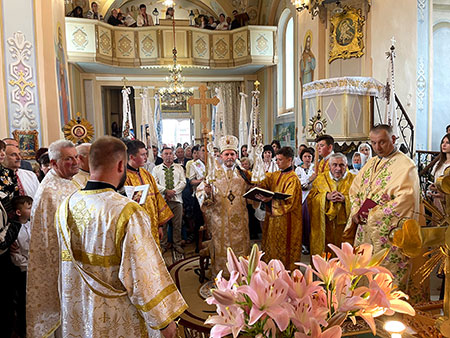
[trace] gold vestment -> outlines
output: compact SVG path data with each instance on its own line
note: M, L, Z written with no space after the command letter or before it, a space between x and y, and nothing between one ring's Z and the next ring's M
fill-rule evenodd
M300 262L302 245L302 191L300 181L294 171L292 170L287 172L277 171L273 173L266 173L266 177L261 183L262 188L275 192L279 192L292 195L285 200L272 199L270 208L267 204L263 230L262 249L266 254L262 257L266 261L276 259L281 260L287 269L292 270L297 267L293 263Z
M310 199L311 210L310 214L311 220L311 228L310 247L312 256L316 254L320 255L324 252L333 252L327 247L328 242L341 248L342 237L344 229L347 223L351 208L349 196L349 189L355 176L348 171L345 177L337 181L331 178L329 172L327 172L318 176L313 183L311 191L308 197ZM338 202L334 203L326 199L326 194L333 191L337 191L341 193L345 196L345 202Z
M212 236L209 246L209 250L212 263L212 268L213 276L217 275L220 270L224 270L224 275L228 276L228 271L226 267L227 259L227 247L232 248L237 257L250 255L250 245L247 204L246 199L242 197L248 190L249 186L240 175L237 169L225 171L224 167L218 166L215 171L216 181L212 184L213 190L212 197L209 199L204 191L205 184L203 181L197 188L196 195L205 218L206 223Z
M127 170L127 178L124 185L135 186L149 184L149 188L146 200L143 207L150 217L153 237L158 245L160 244L158 228L169 221L173 216L173 214L163 197L159 191L154 177L146 170L140 167L138 171L131 170Z

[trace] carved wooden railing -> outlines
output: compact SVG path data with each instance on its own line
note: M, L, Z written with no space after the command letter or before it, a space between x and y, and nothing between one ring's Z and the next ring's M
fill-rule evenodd
M99 63L122 67L151 67L172 64L173 34L171 26L163 25L135 28L117 27L95 20L75 18L65 18L68 61L73 62L82 62ZM247 65L265 65L270 66L277 64L276 41L277 27L269 26L247 26L229 31L219 31L202 29L189 26L184 20L176 20L176 45L178 53L178 63L182 65L188 65L196 67L219 68L229 68Z
M410 119L406 111L400 101L397 95L395 95L397 114L400 110L398 125L398 129L400 133L401 141L401 148L404 147L406 148L400 150L404 150L409 155L411 159L414 158L414 125Z

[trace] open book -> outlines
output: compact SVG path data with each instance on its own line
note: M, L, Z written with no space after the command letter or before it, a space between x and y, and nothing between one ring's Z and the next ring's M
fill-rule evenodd
M147 185L133 186L126 186L124 187L127 197L131 199L141 205L145 203L149 188L149 184L145 184Z
M291 197L291 195L277 192L272 192L272 191L257 187L254 187L244 194L243 197L249 199L256 201L260 201L255 196L255 195L260 194L266 197L272 197L273 199L277 199L284 200L290 197Z

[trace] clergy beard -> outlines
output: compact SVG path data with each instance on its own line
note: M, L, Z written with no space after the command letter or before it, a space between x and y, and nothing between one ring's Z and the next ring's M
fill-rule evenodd
M119 190L124 186L127 176L126 171L124 171L124 172L119 183L117 187L117 190Z

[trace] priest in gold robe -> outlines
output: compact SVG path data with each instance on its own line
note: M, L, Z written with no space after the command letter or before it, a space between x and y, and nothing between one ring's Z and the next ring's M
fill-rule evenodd
M395 144L396 137L393 133L392 128L387 125L379 125L372 128L369 135L373 149L377 156L370 159L355 178L349 192L352 205L350 216L345 230L347 234L356 231L354 246L366 243L373 245L375 253L387 247L391 250L382 264L394 274L394 283L407 292L411 269L411 262L409 258L403 255L397 247L392 245L389 240L390 231L398 226L398 222L403 218L410 219L418 219L420 192L419 179L416 167L413 161L401 152L396 149ZM378 204L367 212L359 211L361 207L368 198Z
M330 168L329 161L330 156L335 152L333 152L334 144L334 138L330 135L325 134L320 136L315 140L317 145L316 147L318 155L321 159L316 168L314 169L316 174L318 175L325 172L329 172Z
M55 225L55 214L60 202L81 187L71 178L78 172L77 152L74 145L70 141L60 140L51 144L48 151L50 160L51 169L40 184L32 204L31 219L31 237L29 247L29 259L27 273L27 304L26 308L27 326L27 337L45 337L50 336L60 327L60 304L58 294L58 274L59 270L58 243Z
M330 156L329 161L330 171L319 175L314 182L309 196L312 208L311 215L311 233L310 246L312 255L318 254L320 255L324 252L332 252L328 246L329 243L341 247L343 231L347 223L351 208L349 196L349 191L354 175L347 170L347 157L341 153L335 153Z
M261 188L290 195L292 196L284 200L274 199L257 194L256 197L266 204L266 214L263 228L262 249L266 254L262 257L267 261L274 259L278 259L282 261L286 268L292 270L296 267L294 263L300 262L302 246L302 194L301 183L293 169L293 165L294 151L289 147L283 147L277 152L276 159L279 170L273 173L266 173L266 177L261 183Z
M231 247L237 256L247 256L250 252L249 228L248 223L247 201L243 196L251 185L243 179L242 175L246 175L246 172L237 167L236 161L238 154L239 140L234 136L223 136L220 140L219 144L221 153L222 164L215 167L215 180L213 184L208 184L204 181L197 187L196 194L210 232L212 236L208 246L209 251L212 262L212 273L214 277L219 271L223 270L225 275L229 275L226 268L227 258L227 248Z
M59 279L60 287L62 337L157 337L174 338L176 334L176 326L174 320L187 308L186 304L168 272L161 254L151 232L151 221L144 209L136 203L116 192L124 184L126 176L126 146L119 139L107 136L98 139L92 144L90 157L91 179L83 189L66 198L59 208L56 216L61 268Z
M156 182L154 178L147 170L143 168L147 161L147 150L144 143L138 140L128 141L127 144L128 161L127 168L127 177L125 185L132 186L149 185L147 196L143 207L148 214L151 220L152 233L155 240L159 247L163 234L163 227L173 216L172 212L159 191Z

